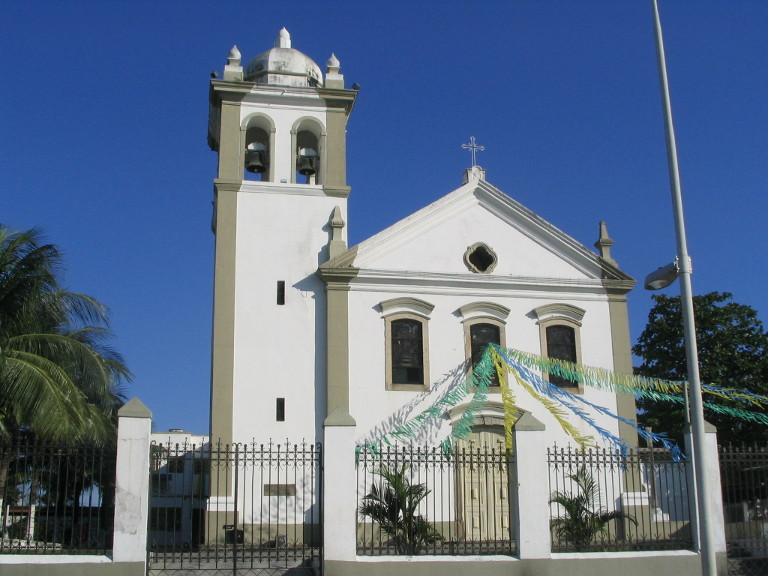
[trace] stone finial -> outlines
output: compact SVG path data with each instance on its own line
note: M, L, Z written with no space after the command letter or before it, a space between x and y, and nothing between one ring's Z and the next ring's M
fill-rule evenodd
M227 60L227 65L232 66L239 66L241 62L241 54L236 45L233 46L229 53Z
M339 73L340 67L340 62L333 52L326 63L327 69L326 67L325 88L337 88L344 89L344 76Z
M333 258L344 252L347 248L345 242L342 238L342 230L345 226L345 222L342 216L341 211L339 206L336 206L333 211L330 218L329 223L331 230L331 239L329 247L329 257Z
M243 69L241 65L241 54L236 45L234 45L230 51L227 58L227 64L224 69L223 79L230 81L243 81Z
M333 52L326 63L327 68L326 73L329 74L338 74L340 69L340 62Z
M599 250L601 258L614 266L618 266L617 262L611 257L610 250L614 243L614 241L608 236L607 226L605 221L600 221L599 228L599 240L593 245Z
M291 39L290 34L284 26L278 34L277 39L276 37L275 47L282 48L291 48Z

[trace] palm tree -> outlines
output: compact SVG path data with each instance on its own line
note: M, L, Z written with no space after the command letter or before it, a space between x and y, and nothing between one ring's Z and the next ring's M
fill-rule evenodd
M59 440L83 438L108 438L113 426L113 416L123 399L121 386L131 376L120 356L106 344L109 337L106 307L89 296L61 290L59 286L61 255L55 246L41 243L40 233L35 229L15 234L0 226L0 390L0 437L10 438L25 429L44 439Z
M369 493L364 497L359 509L360 515L370 517L373 521L377 522L384 533L391 537L398 554L417 555L422 547L442 541L444 537L422 516L417 513L419 505L430 492L424 485L411 483L407 474L408 466L403 463L400 468L392 469L382 466L378 473L386 484L380 488L374 483Z
M563 515L551 521L554 533L561 542L572 545L578 552L588 549L592 544L595 538L605 532L610 521L618 519L625 519L637 525L637 520L619 510L608 511L598 508L599 486L597 482L584 467L578 469L576 473L568 476L576 486L576 493L567 493L556 491L552 494L550 502L560 505L563 509Z
M131 376L120 355L108 346L108 320L106 307L91 297L63 290L60 286L61 254L55 246L43 242L37 229L15 233L0 224L0 441L8 446L21 436L56 442L86 441L102 443L114 438L116 412L124 399L121 387ZM0 450L0 503L4 492L13 450Z

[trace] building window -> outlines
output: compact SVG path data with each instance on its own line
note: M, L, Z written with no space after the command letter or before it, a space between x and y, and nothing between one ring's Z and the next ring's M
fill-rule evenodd
M160 473L153 473L150 478L150 490L152 496L167 496L170 492L170 484L171 478L170 474Z
M429 366L428 327L429 315L433 308L432 304L413 298L397 298L380 303L385 323L385 344L386 388L390 390L420 390L427 389L429 385Z
M468 247L464 255L464 261L467 266L472 272L479 273L490 274L495 268L498 262L496 252L486 244L482 242L478 242Z
M184 472L185 461L183 456L168 457L167 472L176 474Z
M151 508L150 517L149 530L155 532L180 532L182 528L183 513L181 508L170 507L158 508Z
M406 318L392 321L390 325L391 336L392 376L392 384L424 384L422 321L413 319Z
M570 326L557 324L546 327L547 356L551 358L563 360L573 363L577 363L576 346L575 329ZM560 376L550 375L549 380L551 383L565 388L578 388L578 383L564 378Z
M481 360L484 352L489 344L501 345L501 328L497 325L486 323L477 323L470 326L471 369L474 370L477 365ZM498 375L494 369L491 379L490 386L499 386Z
M508 308L492 302L474 302L461 307L458 311L463 320L464 328L465 349L469 372L471 372L480 361L484 352L489 344L495 344L504 347L506 346L506 338L505 323L510 311ZM499 376L494 369L489 385L499 391Z
M581 363L580 340L580 329L585 312L583 309L568 304L550 304L538 308L533 311L539 321L542 355L555 359L564 360L576 364ZM554 375L544 374L543 376L550 382L571 392L583 393L583 388L579 382L570 380Z

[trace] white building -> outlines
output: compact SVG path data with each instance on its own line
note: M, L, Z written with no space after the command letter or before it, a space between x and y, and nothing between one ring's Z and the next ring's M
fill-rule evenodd
M205 499L209 491L208 448L208 436L192 434L180 429L172 429L166 432L155 432L151 434L150 463L150 490L149 547L156 549L160 547L189 548L203 539Z
M580 456L558 468L548 456L550 447L567 445L571 438L534 390L513 379L514 401L503 390L504 368L481 399L467 380L487 344L546 358L628 374L632 372L626 296L636 283L611 258L612 241L602 221L594 251L553 226L492 185L479 165L457 173L457 187L435 202L353 247L347 244L346 126L357 96L356 86L347 90L337 57L330 55L324 75L313 60L292 47L289 33L283 28L274 46L242 65L238 48L232 48L221 78L211 79L208 142L219 158L214 190L215 267L210 438L225 450L211 454L211 466L227 472L211 480L206 525L217 543L240 542L260 558L264 551L293 550L293 560L323 566L327 575L422 573L428 565L402 558L417 553L399 546L395 533L360 509L373 482L380 482L385 463L368 464L367 455L391 441L445 449L448 439L460 441L459 450L407 461L412 480L429 492L431 501L418 507L418 523L440 533L430 553L441 563L463 553L464 559L452 565L455 574L521 574L578 569L583 573L623 570L673 576L696 566L690 522L655 521L640 473L619 463L605 477L600 510L626 510L645 519L637 529L629 522L611 529L628 551L639 540L675 538L671 554L605 555L575 561L552 550L571 540L553 534L551 520L561 512L550 500L556 489L574 490L571 475ZM586 419L572 419L575 435L618 438L628 447L637 446L634 397L549 378L579 399ZM461 456L478 445L498 449L499 458L482 460L483 469ZM561 480L552 485L553 469Z
M551 355L606 369L632 372L625 294L635 285L610 256L611 239L602 223L595 253L531 212L490 183L477 165L464 172L463 185L434 203L353 247L347 247L346 125L357 91L346 89L336 56L329 57L325 76L309 57L292 48L289 33L283 28L274 47L241 66L238 48L233 48L222 78L211 80L209 143L219 156L213 227L216 237L211 436L227 443L283 439L323 441L323 424L356 424L360 442L373 441L425 408L438 396L462 381L471 368L471 358L487 341L543 356ZM629 419L635 418L633 400L604 391L571 389ZM517 398L518 413L528 411L553 431L552 441L566 442L565 435L538 402L521 392ZM492 392L483 411L483 433L498 434L504 417L498 394ZM418 441L441 442L462 412L459 404L436 426L424 431ZM620 430L615 420L597 416L599 422L634 446L636 440L630 427Z

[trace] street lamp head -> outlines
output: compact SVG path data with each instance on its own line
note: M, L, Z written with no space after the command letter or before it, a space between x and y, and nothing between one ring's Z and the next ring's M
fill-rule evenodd
M644 285L645 289L650 290L657 290L662 289L670 285L678 276L680 271L677 259L675 261L663 267L658 268L657 270L646 277Z

